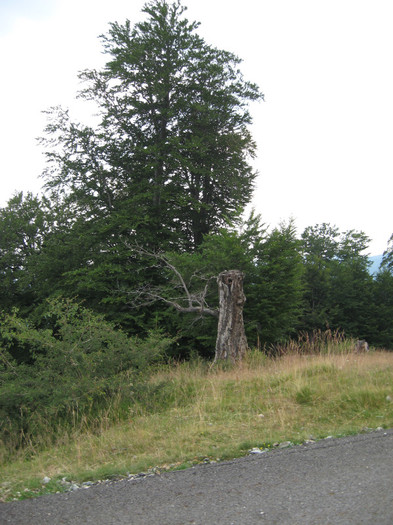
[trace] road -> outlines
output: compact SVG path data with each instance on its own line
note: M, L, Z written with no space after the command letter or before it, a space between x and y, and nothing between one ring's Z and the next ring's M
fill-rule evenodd
M201 465L187 470L167 473L151 477L100 484L73 492L44 496L36 499L0 504L0 524L25 525L148 525L232 525L302 524L323 525L354 524L393 525L393 429L339 439L328 439L312 444L271 451L265 454L214 464Z

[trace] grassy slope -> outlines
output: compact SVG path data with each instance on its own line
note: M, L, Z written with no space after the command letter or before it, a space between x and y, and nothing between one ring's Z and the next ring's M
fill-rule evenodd
M98 431L65 435L56 446L37 452L28 449L12 462L3 465L0 483L0 498L4 500L16 497L27 497L39 493L61 490L59 480L64 477L78 482L143 471L156 467L162 469L181 468L207 459L218 460L244 455L252 447L268 448L279 442L288 441L299 443L311 438L318 439L329 435L340 436L380 427L393 427L393 374L393 352L371 352L362 356L350 353L320 356L285 356L278 359L269 359L259 354L251 354L241 366L231 369L211 369L204 363L185 364L163 368L152 375L149 381L146 399L130 407L127 419L110 424L103 416ZM44 487L41 481L45 475L53 479Z

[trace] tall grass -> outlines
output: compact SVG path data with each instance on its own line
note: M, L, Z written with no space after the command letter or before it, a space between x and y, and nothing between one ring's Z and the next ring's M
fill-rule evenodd
M319 329L312 332L303 331L299 333L296 339L290 340L288 343L273 345L267 350L267 354L271 356L296 355L327 355L341 353L350 353L354 351L356 347L356 341L346 337L344 331L328 329L324 331Z
M123 394L112 400L112 405L93 421L81 422L57 437L56 445L50 445L50 440L38 447L28 445L3 463L0 489L3 499L14 497L17 492L27 495L39 490L60 490L57 481L64 477L76 481L93 480L156 468L165 469L190 465L208 458L215 461L246 454L251 447L269 448L282 441L300 443L307 439L356 433L369 428L393 426L393 353L372 351L366 354L355 354L353 342L333 340L339 336L325 334L319 344L304 338L280 348L280 357L269 357L259 352L250 352L242 363L234 367L212 366L202 361L174 364L157 368L144 383L129 392L128 404ZM45 475L53 481L43 489L41 481Z

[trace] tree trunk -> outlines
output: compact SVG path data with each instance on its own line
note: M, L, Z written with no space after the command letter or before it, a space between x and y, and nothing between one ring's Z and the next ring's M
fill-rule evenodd
M217 279L219 291L219 316L215 360L230 360L234 362L242 359L248 347L244 328L243 317L243 307L246 299L243 290L243 273L238 270L231 270L220 273Z

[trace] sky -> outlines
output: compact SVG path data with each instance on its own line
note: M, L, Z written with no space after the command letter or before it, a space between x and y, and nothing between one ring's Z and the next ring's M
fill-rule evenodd
M187 7L187 19L201 22L198 32L209 44L234 53L244 60L241 66L245 79L257 83L265 96L265 102L253 103L250 108L254 121L251 131L259 149L254 165L259 174L252 204L267 225L275 227L293 217L299 234L307 227L325 222L338 227L340 231L361 230L371 238L368 254L377 255L383 252L393 231L392 209L393 171L393 1L382 0L182 0ZM130 20L131 25L141 20L143 0L0 0L0 62L2 70L0 86L0 207L17 191L39 193L43 183L39 177L45 166L43 151L35 139L42 136L46 121L43 111L54 105L66 106L75 120L87 122L93 109L75 98L79 88L78 71L100 67L105 61L98 35L108 32L109 22Z

